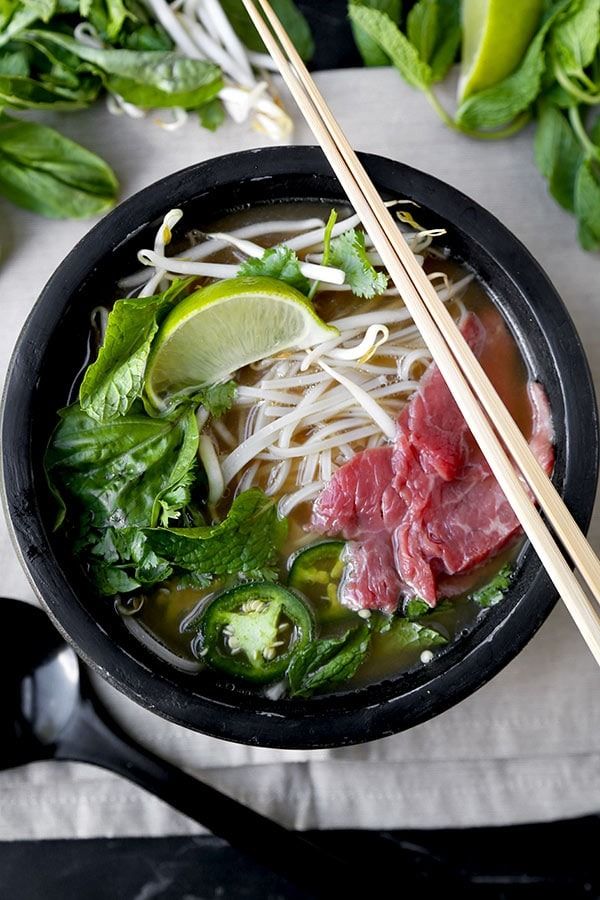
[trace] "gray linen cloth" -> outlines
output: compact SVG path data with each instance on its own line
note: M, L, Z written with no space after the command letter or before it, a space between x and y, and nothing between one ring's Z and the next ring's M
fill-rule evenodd
M600 810L600 673L564 609L560 605L526 649L494 680L452 710L404 734L354 748L311 752L275 751L237 746L186 731L136 706L98 679L98 690L124 727L147 747L288 826L378 828L467 826L554 819ZM532 132L526 131L509 141L478 143L446 130L421 96L407 87L392 69L322 72L317 80L356 148L390 156L432 173L471 195L515 232L548 271L571 312L587 350L596 381L600 385L600 261L577 248L573 220L551 200L533 162ZM176 834L198 831L198 826L118 777L89 766L47 763L0 774L0 839ZM111 117L102 107L47 120L106 157L120 175L125 196L167 174L202 159L264 143L258 134L229 124L212 136L191 121L176 133L168 133L151 122ZM90 225L82 222L50 222L1 204L0 239L2 245L0 359L3 374L22 322L49 275ZM3 523L0 532L0 564L4 594L32 601L34 595L18 564ZM297 116L295 142L312 143L311 135ZM599 547L600 521L596 515L590 536Z

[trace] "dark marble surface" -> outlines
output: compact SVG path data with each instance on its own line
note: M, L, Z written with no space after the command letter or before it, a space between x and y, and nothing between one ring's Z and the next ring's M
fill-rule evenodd
M310 835L349 861L349 865L368 866L372 871L373 897L419 896L420 900L440 896L473 900L586 900L600 897L600 861L597 848L600 836L600 817L591 817L567 822L505 828L396 832L329 831ZM157 900L247 900L310 900L311 896L254 863L212 836L148 839L121 839L0 843L0 899L5 900Z

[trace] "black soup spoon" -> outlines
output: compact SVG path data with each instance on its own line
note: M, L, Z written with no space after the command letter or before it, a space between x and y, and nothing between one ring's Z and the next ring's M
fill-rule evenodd
M271 870L275 870L313 896L357 896L367 887L354 866L297 833L288 830L208 785L188 775L140 746L122 730L95 694L90 679L71 647L65 643L44 613L34 606L12 599L0 598L3 617L0 675L3 708L0 720L0 768L5 769L36 761L49 759L84 762L103 767L127 778L154 794ZM23 636L15 654L15 635Z

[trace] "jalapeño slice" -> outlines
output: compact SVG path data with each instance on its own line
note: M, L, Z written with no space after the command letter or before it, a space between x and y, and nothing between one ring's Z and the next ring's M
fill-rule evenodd
M198 642L200 653L209 664L228 674L259 683L270 682L283 676L292 658L309 643L313 634L313 620L309 609L297 595L279 585L268 582L255 582L237 586L222 593L211 601L200 616Z
M339 603L338 590L344 569L342 554L346 541L321 541L298 552L293 561L288 578L288 585L304 594L313 604L319 620L324 623L348 616L348 610Z

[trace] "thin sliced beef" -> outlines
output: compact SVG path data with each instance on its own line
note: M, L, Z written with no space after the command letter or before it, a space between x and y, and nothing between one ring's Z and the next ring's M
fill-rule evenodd
M424 376L420 387L400 416L394 447L364 451L340 468L316 500L311 526L317 531L352 539L346 550L347 571L342 590L342 601L354 609L367 608L394 611L401 596L417 594L435 606L440 580L448 590L448 577L466 573L500 551L519 531L518 522L474 440L437 367L432 365ZM553 466L552 425L548 402L543 388L534 382L527 387L532 415L531 449L548 473ZM475 354L483 354L487 335L477 315L467 314L460 327ZM510 340L503 325L503 335L494 333L487 340Z

